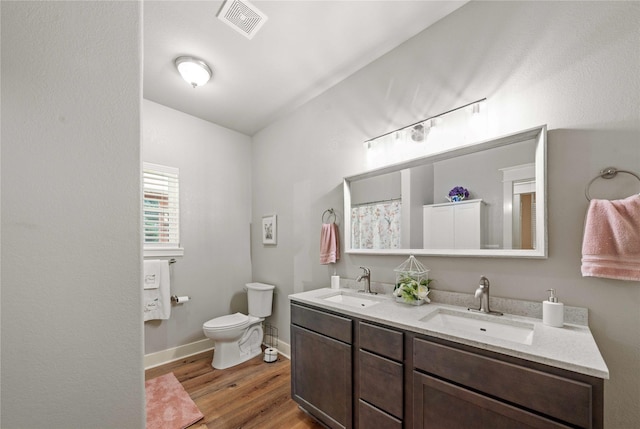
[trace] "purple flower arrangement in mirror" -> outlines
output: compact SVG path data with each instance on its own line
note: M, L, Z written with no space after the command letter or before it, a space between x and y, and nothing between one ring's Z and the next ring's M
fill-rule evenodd
M457 186L450 190L447 199L452 202L456 202L461 201L469 197L469 191L465 188L461 186Z

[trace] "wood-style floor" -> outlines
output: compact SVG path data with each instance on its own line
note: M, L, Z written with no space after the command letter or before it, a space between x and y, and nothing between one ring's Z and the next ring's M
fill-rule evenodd
M172 372L184 387L205 417L190 427L192 429L299 429L311 428L316 429L323 427L298 408L297 404L291 398L290 361L279 354L277 362L265 363L260 356L237 366L223 370L218 370L211 367L213 351L209 351L145 371L146 380Z

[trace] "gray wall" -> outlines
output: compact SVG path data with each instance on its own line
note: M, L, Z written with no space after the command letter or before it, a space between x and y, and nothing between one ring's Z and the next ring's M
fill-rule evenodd
M209 319L238 311L247 312L246 294L242 289L251 279L250 241L251 201L251 141L250 137L147 100L143 100L143 134L142 157L143 161L180 168L180 199L181 243L186 253L171 266L171 294L192 296L192 300L185 304L173 306L170 319L145 321L145 354L185 345L204 338L202 324Z
M1 2L2 93L1 202L2 209L1 266L1 411L1 428L144 428L145 415L141 300L140 187L141 2Z
M494 296L541 301L549 287L557 288L561 300L569 305L587 307L590 311L590 327L612 374L605 384L605 427L614 428L640 427L640 287L639 283L580 277L580 263L583 222L587 207L583 188L599 170L609 165L640 172L640 44L640 2L472 2L253 137L253 279L279 285L274 317L282 340L289 341L288 293L328 286L333 268L318 264L321 213L329 207L342 208L342 178L366 170L363 142L377 135L486 96L491 135L501 135L543 124L548 124L548 155L549 259L537 260L429 257L419 258L431 271L435 288L472 293L481 274L490 277ZM394 282L393 269L406 258L344 255L335 268L342 277L355 278L361 265L371 266L373 281ZM278 213L278 246L263 247L257 231L261 214ZM615 187L619 197L638 192L638 185L622 178L592 191L604 197Z
M403 210L407 207L409 212L408 221L409 227L405 229L403 223L402 238L402 247L408 246L408 248L423 248L424 205L433 202L434 196L434 187L429 185L434 183L434 165L425 165L402 171L407 183L403 183ZM405 195L407 195L407 201L405 201ZM405 212L402 213L404 218Z
M394 199L400 199L402 195L401 190L401 173L398 171L379 176L359 180L351 182L351 194L352 206L379 202Z

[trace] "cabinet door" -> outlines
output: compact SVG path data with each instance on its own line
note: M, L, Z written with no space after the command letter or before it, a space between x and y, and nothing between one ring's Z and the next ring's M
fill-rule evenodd
M352 427L352 346L302 328L291 325L292 354L291 364L292 374L292 396L302 407L329 427L335 429Z
M481 249L481 202L475 203L463 203L459 205L454 205L454 223L455 227L454 240L454 245L456 249Z
M453 206L448 205L444 206L427 206L423 208L424 233L424 248L431 249L450 249L454 248L454 225Z
M413 387L414 401L413 405L414 429L439 429L443 428L450 429L558 429L570 427L474 392L418 372L414 372L413 379Z

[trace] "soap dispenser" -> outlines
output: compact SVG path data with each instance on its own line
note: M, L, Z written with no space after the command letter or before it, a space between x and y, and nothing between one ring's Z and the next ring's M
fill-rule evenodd
M549 289L550 295L547 301L543 301L543 323L550 326L557 327L563 327L564 319L564 304L558 301L558 299L555 294L555 289Z

